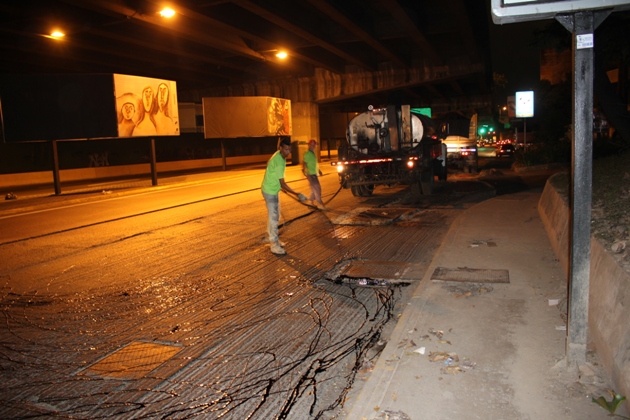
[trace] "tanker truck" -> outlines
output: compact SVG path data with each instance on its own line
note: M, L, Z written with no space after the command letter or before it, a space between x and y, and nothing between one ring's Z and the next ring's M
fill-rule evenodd
M435 176L440 180L446 180L447 173L446 162L446 148L435 135L435 127L431 119L425 115L413 113L409 105L391 106L384 108L375 108L370 105L367 111L357 115L348 124L346 135L347 144L338 149L338 161L331 163L336 166L342 188L350 188L354 196L363 197L370 196L378 185L410 184L413 190L424 195L429 195L433 193Z

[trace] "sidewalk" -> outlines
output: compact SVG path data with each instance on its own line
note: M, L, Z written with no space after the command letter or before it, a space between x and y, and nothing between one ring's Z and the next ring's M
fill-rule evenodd
M565 362L566 308L566 281L536 210L541 193L533 190L494 198L473 206L455 221L408 305L400 317L393 334L371 372L360 376L357 381L366 380L356 401L346 403L347 419L585 419L609 419L606 411L592 402L591 397L612 399L606 392L611 386L595 355L589 353L587 366L581 366L579 375L567 371ZM448 269L454 281L432 280L436 268ZM483 278L502 279L506 273L510 283L482 282ZM483 273L467 269L484 269ZM617 414L624 414L621 407Z

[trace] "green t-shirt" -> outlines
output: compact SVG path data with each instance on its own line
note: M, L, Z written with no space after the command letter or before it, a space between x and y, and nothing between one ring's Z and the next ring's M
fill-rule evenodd
M319 174L318 165L317 159L314 152L310 150L309 150L304 153L303 159L306 164L307 174L310 175L317 175Z
M268 161L267 166L261 188L264 193L273 195L278 194L281 188L280 179L284 178L285 174L286 162L285 158L281 155L280 151L276 151Z

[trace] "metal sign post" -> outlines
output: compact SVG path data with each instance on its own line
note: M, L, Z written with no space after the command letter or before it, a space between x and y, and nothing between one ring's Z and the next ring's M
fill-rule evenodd
M592 190L592 141L593 84L594 68L593 61L594 31L607 16L614 11L630 9L630 1L621 0L491 0L493 22L497 24L540 20L554 18L573 34L573 96L574 100L573 121L572 163L570 263L566 359L568 368L574 368L585 363L588 325L588 309L590 274L590 247L591 231L590 227Z
M574 109L573 114L574 136L572 144L572 184L570 201L572 210L571 227L570 271L568 316L567 363L574 366L585 364L587 343L590 273L591 210L592 192L592 167L593 131L592 120L594 63L593 65L594 30L612 11L587 11L564 15L559 15L555 18L573 34L573 87Z

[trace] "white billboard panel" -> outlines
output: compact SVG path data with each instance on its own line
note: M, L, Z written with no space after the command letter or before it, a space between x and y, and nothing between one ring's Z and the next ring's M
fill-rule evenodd
M515 113L517 118L530 118L534 116L534 91L522 91L520 92L516 92L515 96L516 98L515 109Z
M261 137L272 136L291 136L292 130L291 101L287 99L263 96L250 96L246 97L202 97L204 124L204 138L216 138Z
M499 24L538 20L553 19L557 14L566 13L573 13L585 10L606 9L614 8L614 11L617 11L630 9L630 1L626 0L536 0L491 0L492 19L495 24Z

